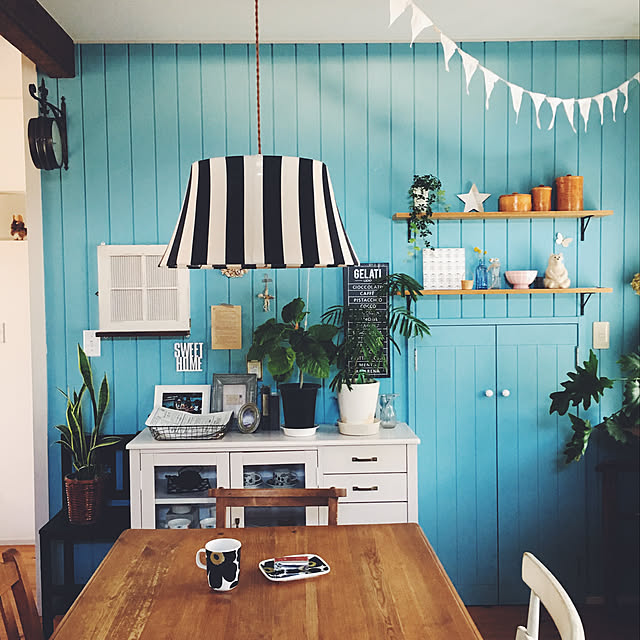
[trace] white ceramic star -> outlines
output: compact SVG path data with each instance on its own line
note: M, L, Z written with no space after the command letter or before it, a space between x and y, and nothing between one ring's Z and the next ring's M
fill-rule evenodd
M458 194L458 196L465 204L464 212L469 212L473 211L484 212L483 202L492 194L486 193L479 193L475 182L468 193L464 194Z

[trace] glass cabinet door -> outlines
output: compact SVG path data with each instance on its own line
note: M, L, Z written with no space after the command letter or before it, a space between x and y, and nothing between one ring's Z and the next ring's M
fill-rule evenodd
M141 454L142 487L142 528L216 528L215 499L208 497L208 489L222 486L229 487L228 454L197 453Z
M318 486L317 471L317 451L288 451L282 452L231 453L231 488L256 488L267 491L273 488L314 488ZM236 527L280 526L300 526L318 524L318 507L247 507L230 509L227 515L229 526Z

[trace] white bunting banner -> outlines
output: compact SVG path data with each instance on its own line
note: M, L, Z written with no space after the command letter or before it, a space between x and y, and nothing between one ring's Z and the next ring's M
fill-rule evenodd
M411 21L412 38L410 47L412 46L419 34L425 29L433 25L433 22L415 5L412 6L413 11Z
M445 68L448 73L449 70L449 62L451 58L455 52L458 48L456 44L444 34L442 32L440 35L441 39L441 43L443 48L444 54Z
M562 101L562 99L555 97L551 97L547 96L546 100L550 106L552 111L552 118L548 127L548 131L552 129L555 123L557 108Z
M465 72L467 92L469 94L470 81L479 67L484 75L486 99L484 107L488 110L490 97L498 79L509 86L517 123L519 114L523 92L527 91L533 101L535 108L537 127L541 128L539 113L541 104L546 100L551 107L552 115L548 130L552 129L555 125L558 106L562 103L568 119L574 132L578 133L574 123L575 104L578 103L580 113L584 121L586 132L590 112L591 100L595 101L598 105L601 117L601 125L604 125L604 101L607 96L611 102L613 122L616 122L616 108L619 91L625 98L623 112L627 113L629 84L633 80L640 82L640 71L617 87L593 96L578 98L561 98L534 92L509 82L481 65L477 59L463 51L446 34L442 33L429 17L419 8L413 0L390 0L390 26L410 7L412 8L411 27L412 34L411 47L418 36L425 28L432 27L440 34L440 40L443 50L445 69L449 72L449 63L456 51L460 54Z
M518 120L519 112L521 107L522 97L524 90L523 88L517 85L511 83L507 83L510 89L511 93L513 107L516 114L516 124Z
M465 52L459 49L459 53L462 59L464 69L466 78L466 89L468 95L470 82L479 64L478 60Z
M494 88L495 84L500 78L495 73L484 67L480 67L484 75L485 84L486 100L486 111L489 107L489 100Z
M626 113L628 108L628 90L629 82L631 81L625 81L619 88L620 92L624 95L625 99L625 101L623 109L623 113Z
M406 9L412 4L411 0L390 0L390 21L389 26L391 26Z
M575 98L570 98L568 99L563 99L562 101L565 112L568 120L574 132L577 133L574 123L574 114Z
M605 124L604 123L604 103L605 95L607 94L602 93L597 95L592 99L598 104L601 120L601 125Z
M612 108L613 121L616 122L616 110L618 94L618 88L609 91L604 95L610 99Z
M579 110L584 122L585 132L587 131L587 127L589 116L590 109L591 105L591 98L582 98L577 100L579 106Z
M539 115L540 107L545 100L546 95L529 91L528 92L533 102L535 108L537 128L541 129L541 125Z

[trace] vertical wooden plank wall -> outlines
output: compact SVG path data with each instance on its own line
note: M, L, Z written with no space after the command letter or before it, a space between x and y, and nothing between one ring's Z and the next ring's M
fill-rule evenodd
M540 110L541 130L536 127L534 106L525 94L517 123L506 86L497 84L486 111L483 77L478 70L467 89L460 59L454 56L446 73L439 45L264 45L261 50L262 152L320 158L329 166L339 208L356 251L363 261L390 261L393 270L421 276L421 257L408 258L405 225L390 222L394 211L407 211L407 191L414 173L439 175L452 210L461 210L456 194L468 191L472 183L491 195L484 206L495 211L499 194L525 190L569 172L585 175L585 207L614 209L614 217L592 221L585 243L579 243L579 224L572 220L447 222L434 227L434 246L465 246L469 278L474 266L473 246L480 246L502 261L502 269L531 267L544 272L556 230L575 239L563 252L573 283L614 287L614 294L592 299L580 327L582 355L590 348L592 320L611 321L611 350L602 354L603 368L614 377L619 353L636 345L640 307L628 283L639 267L639 84L629 84L629 110L622 114L623 98L619 97L614 124L609 101L605 102L605 125L600 127L598 107L594 103L586 133L576 108L574 134L560 106L554 130L546 130L552 112L546 103ZM78 48L77 78L49 82L53 100L64 94L69 108L70 171L42 173L48 346L49 412L51 426L64 418L64 401L56 389L79 385L75 349L84 329L98 326L96 248L99 243L167 243L176 220L192 162L207 156L257 153L253 48L249 45L83 45ZM154 384L209 383L214 372L241 372L253 327L277 313L292 298L306 293L307 271L270 271L277 300L267 315L255 295L262 290L263 271L230 282L216 271L191 273L192 341L209 342L209 305L225 302L243 305L243 352L207 352L203 374L175 373L172 339L151 338L103 340L101 357L93 362L97 374L108 373L113 403L106 422L109 433L137 432L152 405ZM619 85L639 69L638 41L620 42L464 43L460 46L503 77L533 90L564 97L592 95ZM579 306L574 296L494 297L484 299L430 298L419 302L418 312L427 319L467 319L575 317ZM312 320L341 299L341 273L336 270L309 273ZM393 361L393 379L382 386L400 393L399 416L406 419L414 379L412 345ZM59 450L50 448L50 505L53 513L61 504ZM331 422L336 416L335 400L324 388L317 418ZM418 371L418 377L438 375L438 371Z

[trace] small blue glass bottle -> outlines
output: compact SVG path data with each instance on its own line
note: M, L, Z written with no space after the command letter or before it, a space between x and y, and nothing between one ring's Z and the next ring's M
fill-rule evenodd
M480 257L477 265L475 271L475 289L480 290L484 290L488 289L488 270L484 261L484 257Z

